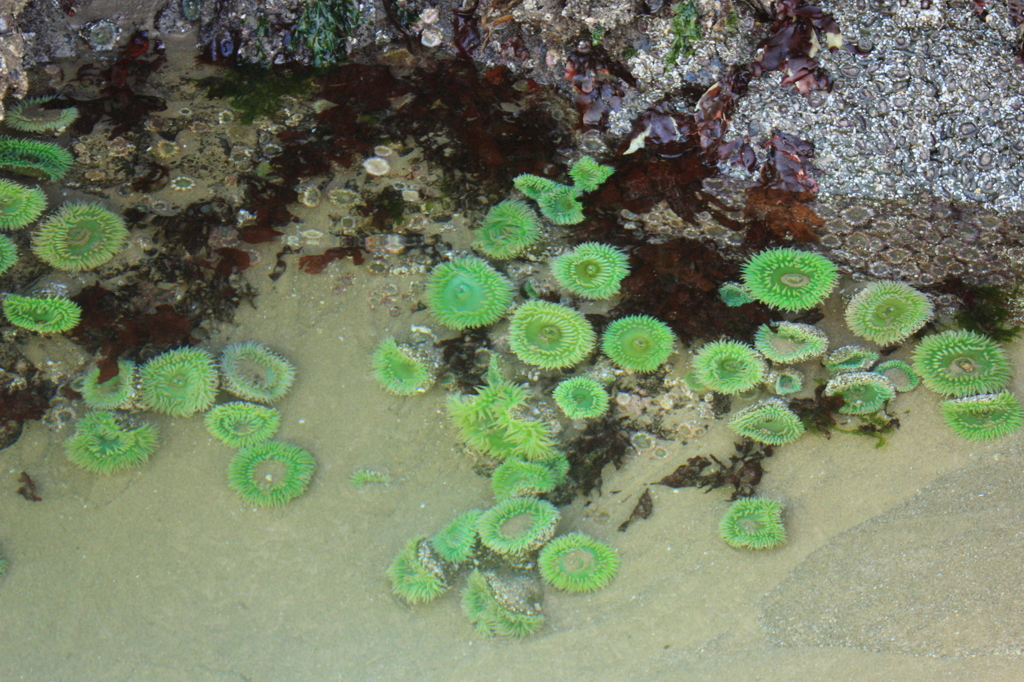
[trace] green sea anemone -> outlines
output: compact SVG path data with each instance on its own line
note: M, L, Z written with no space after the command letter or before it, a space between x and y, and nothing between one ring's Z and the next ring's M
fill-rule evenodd
M477 530L481 541L485 546L501 555L520 556L538 548L550 539L560 518L558 510L551 503L532 497L514 497L500 501L481 515L478 521Z
M891 381L895 389L899 392L907 392L912 390L920 384L921 378L919 374L907 363L900 360L891 360L878 364L872 371L884 376Z
M574 186L583 192L590 192L595 190L609 178L615 172L615 168L597 163L594 159L588 156L583 156L570 167L569 174L573 180Z
M513 298L513 289L510 281L481 259L473 257L460 257L439 265L432 270L426 285L426 302L434 317L442 324L454 329L474 328L489 325L504 316Z
M970 441L984 441L997 439L1019 430L1024 423L1024 411L1015 396L1006 391L999 393L974 396L949 400L942 403L941 410L944 421L958 436Z
M483 511L476 509L472 509L458 516L434 536L430 538L430 543L434 551L447 562L454 564L459 564L465 562L477 551L477 524Z
M450 397L447 404L449 416L459 429L461 436L468 447L478 452L500 459L514 458L518 459L541 460L554 454L553 428L548 422L517 416L526 403L527 393L523 388L497 377L491 384L479 389L476 395L458 395Z
M962 397L977 394L998 392L1005 388L1010 378L1010 364L1004 351L994 340L975 332L961 330L944 332L927 336L913 350L913 366L921 376L924 383L929 389L946 396Z
M828 340L824 332L818 328L811 325L783 321L763 324L756 330L754 344L755 348L771 361L780 364L795 364L822 355L827 348Z
M525 202L518 200L504 200L490 208L477 232L473 246L492 258L504 260L517 256L539 239L541 223L535 211Z
M588 356L595 344L595 334L590 324L581 313L565 306L545 301L535 300L520 305L512 315L509 326L509 344L513 352L523 361L547 369L559 369L576 365Z
M675 335L666 324L652 317L644 315L634 315L612 321L605 330L601 342L601 351L621 368L637 372L652 372L662 365L674 351Z
M803 388L803 374L799 370L788 368L769 372L765 379L765 383L770 386L772 391L779 395L787 395L798 392Z
M249 504L273 507L283 505L306 491L316 468L315 460L309 452L297 446L277 441L267 440L242 448L232 459L229 465L229 485Z
M844 400L844 405L839 409L839 413L855 415L869 414L883 408L886 402L896 396L896 390L893 384L883 375L873 372L847 372L839 375L831 379L826 385L823 395L830 396L841 396Z
M580 192L579 188L560 186L543 193L537 200L538 206L541 212L548 220L557 225L572 225L580 223L584 220L583 208L578 199Z
M374 470L366 469L358 469L350 476L349 481L352 486L358 489L370 485L377 484L386 485L390 484L391 480L390 476L386 473Z
M502 594L506 597L506 604L499 600L497 591L490 582L498 579L475 569L468 578L467 585L462 594L462 608L464 613L480 634L487 636L500 636L522 638L531 635L540 629L545 621L544 616L540 613L537 600L526 590L521 589L519 583L514 590L502 590ZM511 594L517 594L527 592L525 598L519 599L512 603Z
M273 351L264 344L253 341L247 341L229 345L223 349L218 362L224 389L236 396L249 401L268 404L278 401L288 393L295 380L296 371L294 366L286 359Z
M876 363L880 356L878 352L856 345L846 345L829 352L822 358L822 365L834 375L849 372L867 371Z
M404 601L413 605L429 603L445 592L450 586L445 568L440 560L435 557L428 542L424 536L412 537L389 566L386 573L391 582L393 593Z
M214 407L206 414L204 421L208 432L227 446L234 448L242 448L271 439L280 427L281 417L279 411L273 408L246 402L237 401L220 404Z
M73 301L60 297L29 297L11 294L3 300L4 314L10 323L22 328L42 334L53 334L65 332L77 326L81 318L81 308Z
M46 96L27 99L9 108L5 121L7 126L18 131L34 133L53 132L61 132L74 122L80 116L77 107L57 108L44 108L43 105L52 100L54 96Z
M99 366L95 367L85 375L82 382L81 393L86 405L95 409L122 409L128 407L134 398L137 368L134 362L127 360L117 360L118 373L103 382L98 382L102 370Z
M495 499L499 501L515 497L521 497L532 496L552 491L562 480L551 467L539 462L529 462L516 459L508 459L495 469L492 475L492 488Z
M0 275L2 275L16 263L18 258L17 248L14 242L9 238L0 234Z
M609 405L608 393L600 383L588 377L579 376L564 380L555 387L553 394L556 403L565 415L571 419L587 419L597 417L605 413Z
M847 325L854 334L884 346L899 343L924 326L933 316L933 305L926 295L908 285L898 281L883 280L870 283L850 300L845 313Z
M748 391L761 383L767 371L766 363L755 349L748 345L737 341L726 340L707 343L697 353L693 360L692 366L699 382L710 390L728 394L734 394Z
M838 281L837 269L833 263L821 255L789 248L768 249L754 256L743 267L743 282L755 299L770 306L790 311L804 310L818 305L831 293Z
M40 188L31 188L8 180L0 179L0 230L11 230L23 227L34 221L40 216L47 206L47 199L45 194Z
M737 282L733 282L729 281L722 284L719 288L719 298L729 307L738 307L755 301L748 288Z
M559 285L570 292L588 299L607 299L618 294L621 281L629 272L628 259L625 253L611 246L594 242L588 242L579 245L551 261L551 270Z
M760 401L735 413L728 423L729 427L738 434L769 445L782 445L796 440L805 432L805 428L797 415L779 398L769 398Z
M147 409L177 417L185 417L207 409L213 404L218 387L217 375L212 356L205 350L195 348L183 347L162 353L146 362L140 371L142 404Z
M735 548L770 549L784 544L786 540L786 532L780 516L784 508L780 502L762 498L740 498L733 502L720 523L720 535L726 543Z
M65 443L67 457L76 465L92 473L111 474L143 464L156 449L158 442L158 428L147 423L132 427L122 423L114 413L107 411L95 411L87 414L80 420L73 435Z
M42 260L57 269L75 272L93 269L107 262L123 249L127 242L128 232L122 218L96 203L69 202L65 204L57 213L44 220L32 236L32 247L35 254Z
M530 174L523 174L516 176L513 180L513 185L528 197L536 201L545 193L561 188L566 188L567 186L546 178Z
M380 343L371 356L371 364L373 376L385 391L400 395L411 395L425 392L433 383L433 376L426 363L416 358L407 350L398 344L394 338L389 337Z
M0 169L35 178L43 178L53 181L60 179L70 168L73 162L73 157L68 151L52 143L20 138L0 137Z
M537 563L542 577L545 581L558 589L573 593L582 593L591 592L604 588L616 576L620 563L620 559L616 551L609 546L579 532L575 532L553 538L541 549Z

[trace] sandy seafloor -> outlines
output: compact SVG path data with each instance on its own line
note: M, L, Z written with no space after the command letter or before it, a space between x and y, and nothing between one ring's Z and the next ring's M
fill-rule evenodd
M0 680L67 681L163 681L494 680L1024 680L1024 599L1017 588L1024 561L1024 439L1019 435L979 446L958 440L940 422L937 396L921 389L899 397L893 406L903 425L880 450L867 437L807 435L769 459L759 493L783 501L790 540L783 548L764 552L732 550L717 535L727 493L653 487L654 515L617 533L644 488L695 454L729 453L733 439L721 421L696 443L672 446L664 459L634 457L622 470L606 470L603 493L565 507L559 531L580 530L615 546L622 555L621 573L608 588L590 595L545 594L546 626L523 641L481 638L460 613L459 584L431 605L410 608L393 597L384 570L409 536L433 534L458 513L491 504L489 480L476 475L443 411L445 393L437 387L421 397L399 398L383 393L370 377L368 356L380 339L430 321L426 313L398 315L367 305L370 294L393 282L406 292L410 281L337 262L317 276L302 274L293 263L276 283L267 278L277 245L263 245L261 262L243 275L260 290L255 308L242 304L234 324L205 344L214 352L230 342L256 339L291 358L300 373L295 388L279 405L284 417L279 438L311 450L319 466L309 491L282 509L251 509L227 485L226 467L232 452L208 435L200 418L149 417L161 428L162 446L142 469L109 477L90 475L67 462L61 446L73 427L55 430L33 421L15 445L0 452L0 546L11 565L0 581ZM348 478L359 467L388 472L392 484L354 489ZM32 504L14 493L21 470L36 478L44 501ZM1024 395L1024 343L1010 348L1017 372L1011 389ZM30 350L34 357L61 356L60 342L44 342ZM831 320L841 311L837 295L829 302ZM348 287L339 286L345 273L356 276ZM673 372L685 370L686 351Z

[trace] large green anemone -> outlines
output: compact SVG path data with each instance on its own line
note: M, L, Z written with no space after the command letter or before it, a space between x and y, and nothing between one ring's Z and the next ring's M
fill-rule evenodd
M15 130L32 133L61 132L74 122L80 116L77 107L55 108L44 108L43 105L54 99L53 95L26 99L8 109L5 121L6 125Z
M218 363L224 389L236 396L245 400L266 404L271 404L283 398L290 390L295 380L296 369L289 361L263 344L255 341L247 341L229 345L224 348L219 358Z
M477 551L477 523L483 512L478 509L472 509L458 516L429 540L434 551L447 562L454 564L459 564L465 562Z
M32 236L32 247L35 254L42 260L57 269L75 272L93 269L107 262L123 249L127 242L128 234L124 221L120 216L95 203L70 202L65 204L57 213L45 219Z
M675 335L665 323L647 315L634 315L612 321L605 330L601 342L601 351L621 368L637 372L653 372L665 362L674 350Z
M429 543L425 537L419 536L410 539L392 562L386 573L391 582L393 593L404 601L413 605L429 603L445 592L450 587L447 572L441 560L435 557Z
M142 404L145 408L171 416L185 417L207 409L213 404L218 388L217 374L212 356L206 351L198 348L184 347L168 351L149 360L140 370Z
M603 588L616 576L620 563L620 558L614 549L582 533L575 532L553 538L541 549L537 563L542 577L545 581L558 589L573 593L581 593L592 592Z
M156 449L158 442L158 429L147 422L137 426L126 425L111 411L95 411L87 414L80 420L73 435L65 444L66 453L70 461L92 473L109 474L142 465Z
M782 445L796 440L805 432L805 428L797 415L779 398L769 398L760 401L735 413L728 423L729 427L738 434L769 445Z
M52 143L20 138L0 137L0 169L35 178L43 178L53 181L60 179L70 168L73 162L73 158L70 152Z
M878 352L858 345L845 345L829 352L822 358L822 365L833 375L849 372L868 371L877 362L880 356Z
M994 340L972 331L956 330L926 336L913 350L913 366L921 376L925 385L932 390L946 396L962 397L977 394L998 392L1006 387L1010 378L1010 364L1004 351Z
M762 382L767 370L767 365L758 352L749 345L736 341L726 340L707 343L697 353L693 360L692 366L697 379L706 389L728 394L734 394L748 391Z
M229 465L229 485L249 504L272 507L281 506L305 492L316 469L315 460L309 452L297 446L277 441L267 440L242 448L232 459Z
M927 295L900 281L883 280L870 283L850 300L845 313L847 325L854 334L884 346L899 343L924 326L933 316L933 305Z
M811 325L783 321L763 324L756 330L754 344L755 348L771 361L780 364L794 364L820 356L827 350L828 338L823 331Z
M0 275L2 275L16 263L18 259L17 247L11 239L3 235L0 235Z
M434 378L426 363L415 357L405 348L399 345L394 338L389 337L380 343L371 356L371 365L373 376L385 391L399 395L411 395L423 393L433 384Z
M609 178L614 172L615 168L597 163L594 159L588 156L583 156L569 168L569 174L577 188L583 192L590 192L595 190Z
M911 365L901 360L888 360L877 365L872 371L882 375L891 381L897 392L907 392L912 390L920 384L921 378Z
M538 206L541 212L548 220L557 225L572 225L580 223L584 220L583 208L578 199L581 193L579 189L575 187L558 186L542 194L537 200Z
M783 545L786 540L786 532L780 516L784 507L778 501L761 498L740 498L733 502L720 523L720 534L727 544L737 548L768 549Z
M590 377L577 376L564 380L555 387L553 394L556 403L565 415L571 419L587 419L597 417L605 413L609 405L608 393L602 385Z
M619 293L621 280L629 273L628 259L625 253L609 245L593 242L586 242L555 258L550 264L552 272L559 285L570 292L588 299L607 299Z
M790 248L778 248L767 250L755 255L743 267L743 282L755 299L767 305L789 311L804 310L818 305L832 292L838 281L837 267L824 256Z
M492 473L492 491L496 500L502 500L514 497L532 496L552 491L562 481L562 477L549 466L541 462L531 462L514 459L507 459Z
M440 323L454 329L476 328L491 324L504 316L513 298L513 290L511 282L483 260L475 257L460 257L439 265L432 270L426 285L426 301L431 312Z
M560 517L558 510L549 502L531 497L512 497L499 502L481 515L478 521L477 529L481 542L496 553L515 557L523 555L537 549L551 538Z
M883 375L873 372L849 372L841 374L829 380L824 390L826 396L841 396L844 400L844 405L839 409L839 413L857 415L870 414L883 408L886 402L896 396L895 386Z
M270 407L239 401L218 404L206 414L204 421L208 432L223 443L234 448L242 448L271 439L280 427L281 416L278 410Z
M501 591L504 601L499 599L498 592L491 583L496 577L474 568L467 581L467 585L462 594L462 609L467 618L480 634L487 636L499 636L521 638L531 635L542 627L545 620L539 609L539 603L530 590L521 589L522 581L515 582L516 589Z
M527 302L519 306L512 315L509 327L509 344L513 352L524 362L547 369L567 368L577 364L587 357L593 348L596 337L591 325L580 312L565 306L545 301L536 300Z
M540 238L540 221L535 211L525 202L518 200L506 200L498 203L489 210L476 234L476 239L472 245L490 257L502 260L516 257Z
M11 230L21 228L36 220L46 208L47 202L45 193L40 188L31 188L8 180L0 179L0 230Z
M999 393L981 395L949 400L942 403L941 410L944 421L958 436L971 441L985 441L1003 437L1019 430L1024 423L1024 410L1014 395L1004 391Z
M95 409L123 409L128 407L134 398L137 368L134 362L127 360L118 360L117 364L118 370L117 374L102 382L99 381L101 370L99 366L95 367L86 374L82 381L81 393L86 405Z
M3 300L4 314L10 323L22 328L42 334L53 334L65 332L77 326L81 318L81 309L76 302L60 297L29 297L11 294Z

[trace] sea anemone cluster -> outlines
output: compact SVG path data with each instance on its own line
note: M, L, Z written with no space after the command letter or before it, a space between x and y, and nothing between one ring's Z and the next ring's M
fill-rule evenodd
M606 181L614 172L614 168L600 164L590 157L584 156L569 168L569 174L573 181L573 185L565 185L539 176L528 174L519 175L514 180L515 187L528 197L536 201L541 212L554 225L575 225L584 220L583 207L578 200L582 194L593 191Z

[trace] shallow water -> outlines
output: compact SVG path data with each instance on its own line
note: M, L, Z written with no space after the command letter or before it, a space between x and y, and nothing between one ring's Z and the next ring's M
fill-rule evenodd
M67 462L61 445L71 431L30 422L18 443L0 453L5 494L0 495L0 542L12 565L0 581L0 679L53 680L482 680L586 679L759 680L1007 680L1024 676L1020 598L1012 589L1020 562L1020 435L980 446L954 440L938 418L938 397L920 389L895 402L902 427L878 450L867 437L807 435L769 459L759 493L783 501L790 540L783 548L759 553L731 549L717 537L727 493L653 487L654 514L617 533L644 489L693 455L727 451L733 439L720 421L694 444L670 444L666 458L635 456L623 469L605 471L603 493L565 507L558 531L581 530L619 549L622 571L608 588L590 595L545 594L546 627L523 642L480 638L462 616L457 588L429 605L409 608L393 597L383 571L409 536L431 534L463 510L491 505L489 480L478 475L443 413L444 391L404 399L382 393L370 378L368 356L380 339L427 322L426 314L370 306L373 294L392 282L405 292L414 278L372 274L347 262L332 264L322 275L302 275L294 265L276 282L268 279L277 245L261 245L262 262L243 274L259 290L255 308L243 304L233 326L219 330L206 346L215 351L230 342L259 339L292 360L300 372L295 388L279 405L284 421L278 437L312 451L319 467L308 492L282 509L250 509L225 483L230 450L207 435L200 418L150 417L161 428L162 444L149 463L138 470L105 478L85 473ZM348 479L360 467L388 472L393 483L354 489ZM25 469L38 481L43 502L30 503L12 492ZM68 347L44 342L31 352L73 363ZM1024 367L1024 344L1011 347L1015 367ZM1018 374L1010 390L1024 393L1024 377Z

